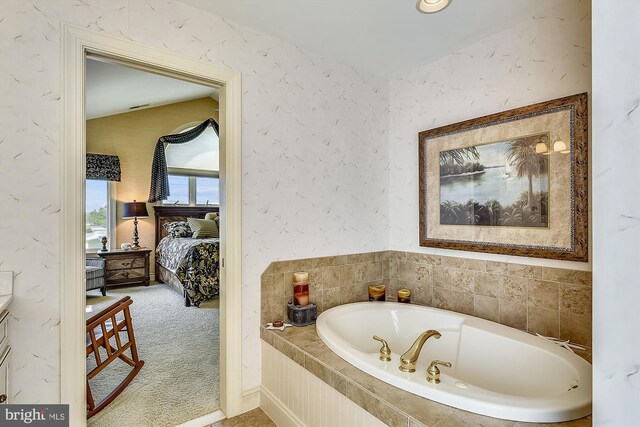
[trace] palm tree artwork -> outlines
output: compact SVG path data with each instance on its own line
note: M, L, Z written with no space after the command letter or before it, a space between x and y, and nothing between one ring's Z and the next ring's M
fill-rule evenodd
M527 227L548 227L549 166L549 157L535 152L536 144L542 142L548 145L549 139L548 132L440 152L440 223L444 225Z
M548 136L545 135L539 136L519 138L512 142L507 154L507 158L511 163L515 164L516 173L518 177L522 177L526 176L528 179L528 206L532 207L533 189L533 177L539 177L547 158L541 154L536 153L535 146L540 142L548 144Z

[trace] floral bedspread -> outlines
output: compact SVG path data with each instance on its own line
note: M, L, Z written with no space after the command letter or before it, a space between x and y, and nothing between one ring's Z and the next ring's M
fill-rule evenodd
M160 241L156 253L157 261L164 267L174 273L182 284L193 304L197 306L203 301L207 300L219 294L219 250L220 242L219 238L200 239L188 238L175 238L167 236Z

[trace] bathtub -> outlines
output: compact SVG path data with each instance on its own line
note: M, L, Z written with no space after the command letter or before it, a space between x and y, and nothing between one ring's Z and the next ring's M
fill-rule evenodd
M386 302L366 302L342 305L325 311L318 317L316 327L318 335L329 348L350 364L387 383L422 397L453 407L491 417L526 422L561 422L588 416L591 412L592 373L590 364L578 356L542 338L502 325L475 317L423 306ZM442 334L440 339L431 338L427 340L420 354L414 374L399 371L400 357L421 333L434 328ZM426 381L426 372L429 365L435 359L452 363L452 368L440 366L441 381L438 385ZM380 343L372 339L373 334L387 340L392 352L391 361L385 362L379 359Z

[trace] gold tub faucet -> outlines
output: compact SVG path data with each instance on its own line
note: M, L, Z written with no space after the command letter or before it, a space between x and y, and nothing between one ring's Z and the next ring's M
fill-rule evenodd
M421 350L425 342L432 336L438 339L442 336L438 331L434 330L429 330L424 332L417 338L413 344L410 349L401 356L401 364L399 369L404 372L415 372L416 368L416 363L419 356Z
M386 340L383 339L376 335L375 336L374 334L373 339L382 343L382 346L379 352L379 359L382 361L390 361L391 359L391 351Z
M443 365L441 366L452 367L451 363L438 360L434 360L430 365L427 371L427 382L436 384L440 383L440 371L436 365Z

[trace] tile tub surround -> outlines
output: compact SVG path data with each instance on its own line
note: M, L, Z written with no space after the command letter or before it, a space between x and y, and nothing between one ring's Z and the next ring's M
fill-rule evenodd
M591 347L592 299L592 272L529 265L405 252L389 251L389 275L387 295L395 295L399 288L411 289L412 302L476 316L532 333L568 340L587 347Z
M318 304L318 314L327 309L343 304L368 300L368 285L373 284L388 283L388 261L389 251L382 251L325 257L272 262L261 276L261 324L275 320L286 319L287 302L293 299L293 273L297 271L309 271L309 293L310 301Z
M377 418L389 426L415 427L426 426L490 426L494 427L557 426L585 427L592 425L591 416L570 422L549 424L523 423L492 418L464 411L417 396L388 384L352 366L330 350L321 340L316 332L315 325L298 328L288 328L283 332L268 330L261 326L261 338L270 345Z
M286 318L286 303L293 298L292 278L294 271L310 271L310 299L318 304L318 313L337 305L368 300L368 285L382 283L387 286L387 300L393 300L399 288L411 289L412 303L450 310L483 318L525 331L572 341L588 348L586 353L590 355L592 304L591 272L529 265L396 251L384 251L328 257L272 262L261 277L262 324L273 320Z

